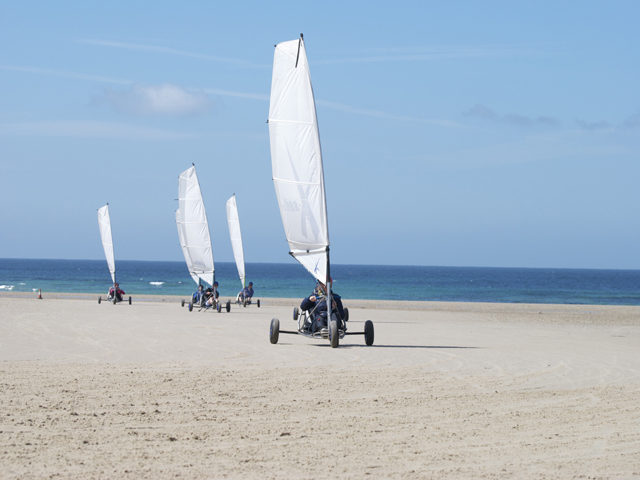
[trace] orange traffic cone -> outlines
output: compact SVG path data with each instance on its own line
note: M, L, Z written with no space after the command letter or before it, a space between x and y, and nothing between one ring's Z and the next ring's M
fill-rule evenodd
M41 289L39 289L39 292L38 299L43 299L41 292Z

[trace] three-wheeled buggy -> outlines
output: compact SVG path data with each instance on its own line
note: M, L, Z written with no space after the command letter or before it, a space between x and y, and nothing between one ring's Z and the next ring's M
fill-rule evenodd
M339 341L347 335L364 335L365 339L365 344L369 346L373 345L374 339L374 326L371 320L366 320L363 332L348 332L347 325L349 318L349 311L347 307L343 309L344 314L342 316L339 309L334 307L336 303L333 295L331 295L334 308L330 313L326 306L326 295L319 294L313 308L301 311L299 307L295 307L293 311L293 320L297 322L297 331L280 330L280 321L276 318L272 319L270 327L270 342L274 344L278 343L280 333L287 334L299 334L309 338L326 339L330 340L331 347L335 348L339 346ZM327 315L330 315L331 320L327 322Z
M235 303L244 307L248 306L252 304L253 304L253 299L245 296L242 291L240 292L239 292L236 298ZM257 299L255 303L258 308L260 308L260 299Z
M214 292L210 287L201 293L199 292L195 292L188 303L188 310L189 312L193 311L194 307L199 311L211 309L220 313L224 307L226 312L230 312L231 305L231 301L229 300L225 303L219 299L219 295L217 291ZM182 299L182 306L184 307L186 301Z

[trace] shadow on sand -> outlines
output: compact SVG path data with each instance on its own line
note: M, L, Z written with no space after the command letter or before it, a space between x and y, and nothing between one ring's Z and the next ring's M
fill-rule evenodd
M374 345L369 346L362 344L340 344L338 348L392 348L415 349L480 349L486 347L460 346L441 346L435 345L431 346L423 345ZM311 344L311 346L323 348L329 348L332 346L328 344Z

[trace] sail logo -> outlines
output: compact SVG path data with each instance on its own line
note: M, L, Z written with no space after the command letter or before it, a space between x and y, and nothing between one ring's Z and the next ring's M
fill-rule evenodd
M315 270L314 268L314 273L318 273L319 268L318 267L319 261L320 261L319 259L316 263Z
M297 201L289 200L285 198L283 198L281 202L281 204L282 210L290 212L299 212L301 211L301 207L299 206Z
M193 266L200 269L204 270L206 267L203 261L199 260L194 260L193 262Z

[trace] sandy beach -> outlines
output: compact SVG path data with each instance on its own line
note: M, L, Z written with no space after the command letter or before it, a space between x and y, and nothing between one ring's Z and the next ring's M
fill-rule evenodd
M410 302L344 301L350 309L349 331L361 331L367 318L375 323L375 344L367 348L361 336L345 337L338 349L299 336L281 335L278 345L268 343L270 318L279 317L282 329L296 329L290 313L297 300L263 298L261 308L232 306L231 313L189 312L174 298L134 298L133 305L98 304L94 295L47 295L40 301L29 295L2 294L0 298L0 478L532 478L640 478L640 307Z

